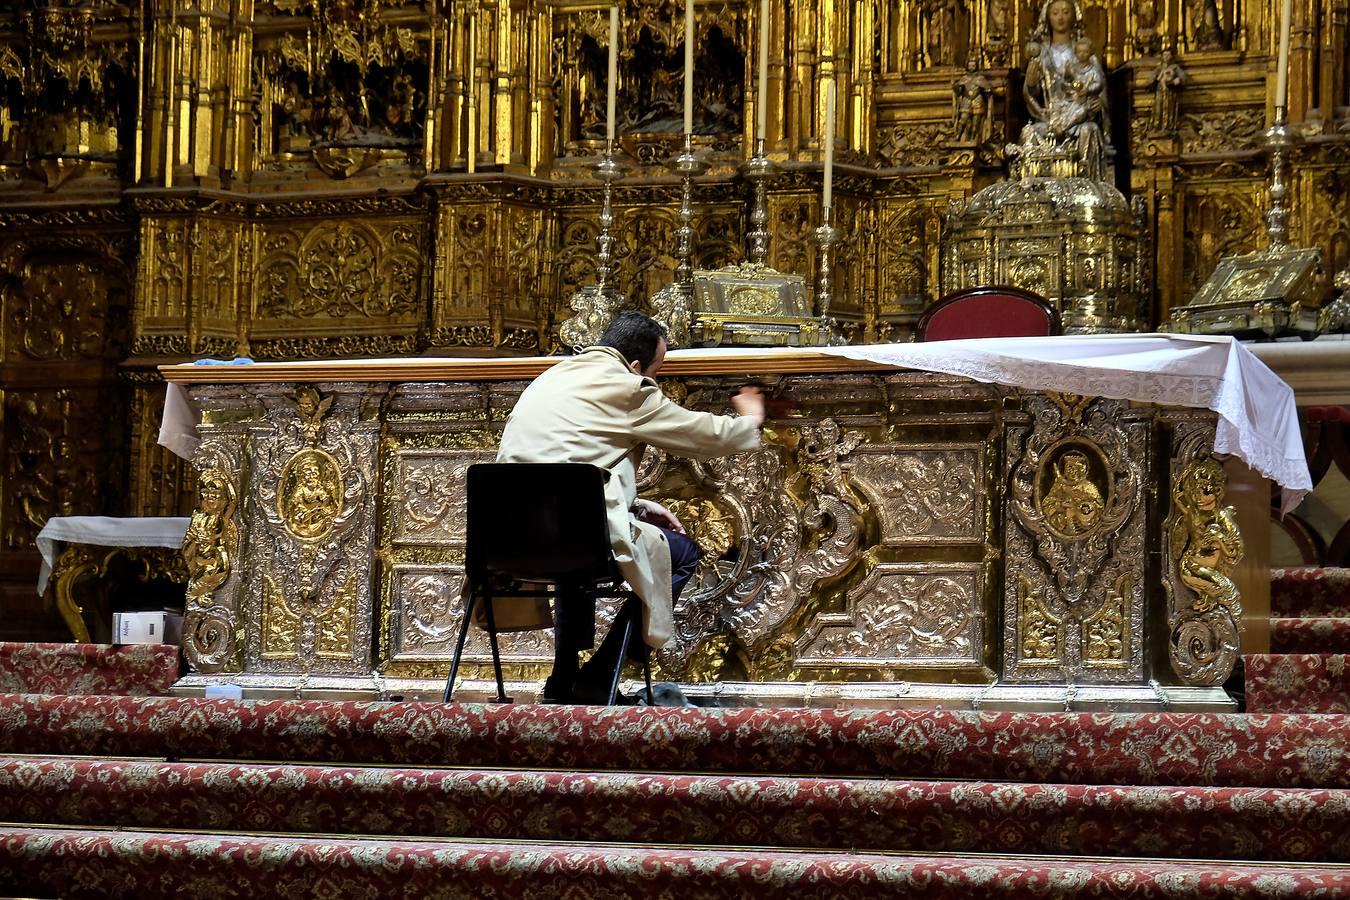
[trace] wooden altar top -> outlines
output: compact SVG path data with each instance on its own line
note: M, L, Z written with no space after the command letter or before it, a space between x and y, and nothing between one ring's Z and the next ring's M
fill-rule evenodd
M160 367L166 381L177 384L287 382L393 382L490 381L532 379L567 356L546 357L496 357L474 358L424 357L206 365L186 364ZM661 370L661 376L789 374L869 370L894 371L900 367L795 348L768 348L760 350L671 350Z

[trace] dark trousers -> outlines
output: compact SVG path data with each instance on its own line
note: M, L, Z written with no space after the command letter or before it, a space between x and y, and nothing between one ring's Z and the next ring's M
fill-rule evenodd
M620 665L619 654L622 641L623 621L617 617L601 645L584 666L578 667L577 653L594 645L594 601L587 603L581 598L560 595L555 605L555 661L550 681L559 686L577 683L597 689L607 690L616 667ZM699 564L702 553L690 537L662 528L671 555L672 599L676 600ZM643 638L640 619L635 641L630 644L630 657L641 652ZM633 609L633 614L641 616L641 608Z

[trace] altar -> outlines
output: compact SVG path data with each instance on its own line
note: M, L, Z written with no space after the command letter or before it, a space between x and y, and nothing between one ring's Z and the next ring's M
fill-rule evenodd
M704 552L704 563L676 606L676 637L655 656L655 677L678 682L701 704L1093 709L1231 708L1221 688L1240 654L1262 648L1269 605L1266 549L1271 475L1295 498L1307 477L1290 390L1243 347L1228 340L1141 335L776 350L674 351L662 372L663 390L691 408L726 412L734 388L754 379L775 402L761 449L702 464L649 450L640 473L640 492L675 510ZM233 682L248 696L436 697L448 672L460 615L466 469L489 460L516 397L551 358L407 359L163 367L180 414L167 413L163 442L191 455L201 488L184 547L190 574L184 644L191 671L175 688L185 695ZM532 701L552 661L551 634L540 630L501 637L509 693ZM485 635L471 630L460 696L486 696L492 673Z

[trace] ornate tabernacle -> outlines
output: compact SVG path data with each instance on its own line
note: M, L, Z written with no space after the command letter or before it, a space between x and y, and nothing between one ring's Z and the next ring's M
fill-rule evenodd
M1214 414L1012 388L812 354L673 356L662 387L692 409L724 410L731 388L750 374L768 381L795 412L766 426L764 448L701 464L649 450L639 471L640 491L674 509L704 552L704 562L677 604L675 640L657 656L658 674L730 703L920 704L1105 708L1227 708L1219 685L1232 666L1242 615L1260 615L1266 600L1231 588L1244 541L1226 504L1223 468L1211 455ZM465 471L490 459L514 399L545 360L410 361L175 369L203 414L195 462L205 486L193 527L204 535L189 600L184 644L193 672L178 687L186 692L223 679L254 690L433 696L448 669L461 608ZM501 636L512 691L531 697L552 661L550 632ZM470 696L492 676L485 635L474 629L467 651Z
M1145 221L1115 185L1106 81L1102 63L1084 28L1081 10L1075 0L1045 0L1028 49L1024 93L1031 120L1022 130L1019 142L1007 145L1012 180L991 185L949 209L942 250L944 292L1003 283L1033 291L1056 304L1066 334L1146 330L1149 318L1142 299L1147 295ZM971 130L971 95L979 96L980 84L968 80L958 83L957 130L964 134Z

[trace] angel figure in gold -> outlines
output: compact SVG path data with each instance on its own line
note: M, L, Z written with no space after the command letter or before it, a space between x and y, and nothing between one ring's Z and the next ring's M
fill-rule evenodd
M187 593L189 599L201 601L207 598L228 579L238 546L238 530L233 518L237 502L236 493L228 478L219 470L207 469L200 477L198 491L198 505L190 519L182 550L183 559L189 574Z
M840 461L853 451L863 441L863 436L857 432L843 433L833 418L826 418L817 425L803 427L797 451L798 472L796 478L805 478L812 496L831 495L846 500L850 495ZM865 509L867 504L863 503L860 508Z
M1233 506L1221 506L1226 487L1226 476L1218 462L1212 459L1205 459L1187 468L1174 494L1174 501L1181 513L1173 527L1170 542L1173 559L1177 559L1180 580L1198 595L1191 608L1203 614L1220 605L1228 610L1237 622L1241 614L1238 589L1231 576L1232 570L1243 557L1244 547Z

